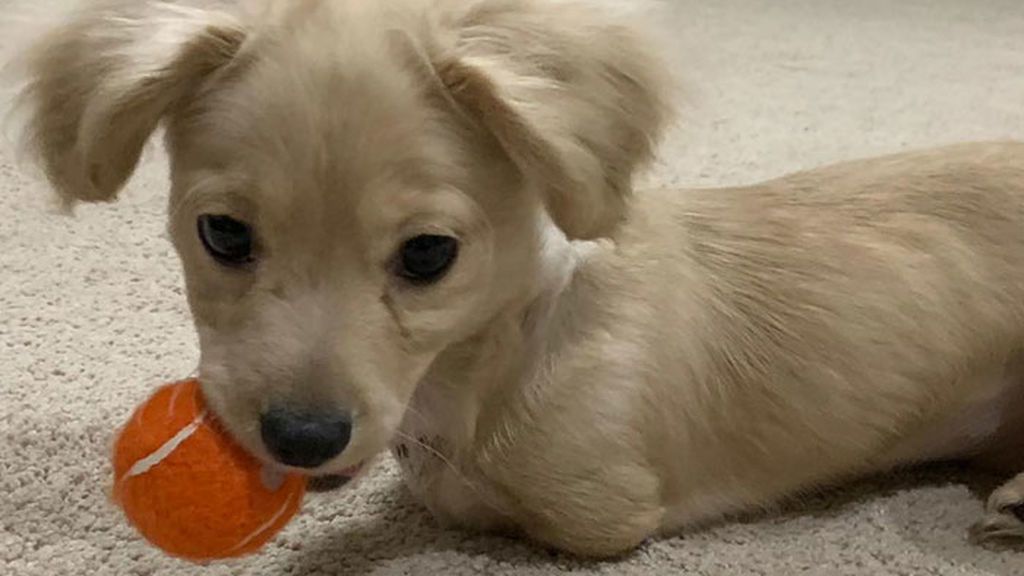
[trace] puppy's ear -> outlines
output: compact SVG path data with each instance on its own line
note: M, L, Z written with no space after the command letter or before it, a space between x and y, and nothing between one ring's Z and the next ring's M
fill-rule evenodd
M552 218L570 238L591 238L609 235L623 216L635 171L652 157L652 149L667 122L667 79L663 70L631 21L599 10L595 3L576 0L479 0L468 2L447 22L452 40L434 66L456 102L494 135L525 176L541 193Z
M144 146L164 115L194 92L205 78L232 60L246 35L238 21L224 12L178 6L160 0L104 0L76 13L69 21L42 38L25 60L27 80L20 100L25 116L25 144L39 161L67 208L77 201L111 201L135 169Z

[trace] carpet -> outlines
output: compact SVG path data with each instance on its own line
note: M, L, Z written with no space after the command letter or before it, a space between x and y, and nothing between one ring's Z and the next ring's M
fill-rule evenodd
M95 575L466 575L470 574L749 575L1024 575L1024 553L980 550L966 543L965 531L981 512L980 490L990 481L950 467L899 473L820 493L770 514L739 519L648 544L619 562L583 563L517 541L440 529L403 490L391 460L382 461L365 481L351 490L310 496L300 516L261 555L201 568L166 558L139 541L107 499L111 433L154 385L192 373L198 357L188 316L179 268L164 230L166 162L158 147L149 154L117 205L82 207L74 219L57 216L45 185L17 168L11 145L0 144L0 574L14 576ZM685 186L742 184L829 162L937 144L989 138L1024 138L1024 3L1015 0L669 0L661 24L672 34L668 55L687 87L680 126L668 139L647 181ZM0 61L9 56L12 44L0 33ZM17 0L0 0L0 19ZM49 0L54 9L68 1Z

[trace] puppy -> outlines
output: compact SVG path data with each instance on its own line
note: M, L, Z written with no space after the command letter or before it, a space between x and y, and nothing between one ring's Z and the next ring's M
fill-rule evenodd
M146 140L162 124L171 161L169 230L181 259L201 348L201 379L212 407L243 445L264 460L314 475L352 476L389 447L404 467L411 489L439 519L482 530L518 530L541 543L582 555L607 556L627 551L649 537L758 507L827 483L917 462L950 458L983 459L1013 474L1024 470L1024 144L970 144L838 165L749 187L714 190L635 190L632 183L669 120L667 77L631 20L576 0L266 0L255 2L106 0L87 4L30 55L26 90L29 142L64 203L112 200L131 174ZM974 533L979 539L1024 538L1024 474L995 491Z

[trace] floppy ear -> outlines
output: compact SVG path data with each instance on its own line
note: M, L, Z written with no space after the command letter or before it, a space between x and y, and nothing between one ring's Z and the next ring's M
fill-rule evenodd
M26 62L27 81L20 100L27 114L25 130L26 144L41 164L67 208L77 201L112 201L136 167L144 145L166 113L196 90L202 80L232 59L246 35L238 22L225 12L174 5L161 0L106 0L80 11L65 24L43 37L30 53Z
M545 205L556 223L571 238L583 239L609 235L624 215L634 172L652 157L652 149L668 119L665 72L629 21L601 11L594 3L576 0L479 0L461 3L463 7L445 26L451 27L451 42L435 60L436 71L456 102L494 135L530 183L542 193Z

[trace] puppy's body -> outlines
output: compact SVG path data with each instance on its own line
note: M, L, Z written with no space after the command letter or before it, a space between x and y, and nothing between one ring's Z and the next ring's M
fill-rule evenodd
M257 456L320 474L349 471L393 444L415 491L440 518L485 529L517 528L553 546L593 556L621 553L657 532L672 531L855 475L935 458L985 456L1020 472L1024 416L1019 364L1024 328L1024 144L975 144L840 165L741 189L632 192L632 181L667 122L664 74L633 28L579 0L253 0L249 12L221 0L153 1L101 0L41 41L28 66L29 140L65 202L111 200L132 172L143 144L160 121L166 123L172 182L169 229L182 261L202 351L201 375L208 400L228 428ZM993 494L980 536L1024 536L1023 475ZM299 432L329 421L334 442L296 460L288 442L267 435L268 414ZM440 273L424 279L407 269L409 244L450 246Z
M522 325L509 318L508 331L522 330L522 347L502 346L500 333L472 342L482 365L469 370L458 362L423 383L407 419L410 435L432 442L456 468L424 450L431 474L424 475L405 443L397 454L435 512L478 524L485 503L556 544L589 553L626 548L658 530L673 530L732 512L765 505L805 489L901 464L982 454L1024 418L1024 388L1017 365L1024 334L1024 144L976 144L843 164L741 189L638 192L632 214L613 243L564 245L551 252L552 273L545 293L524 312ZM480 507L466 505L467 483L480 492ZM508 366L496 374L487 367Z

